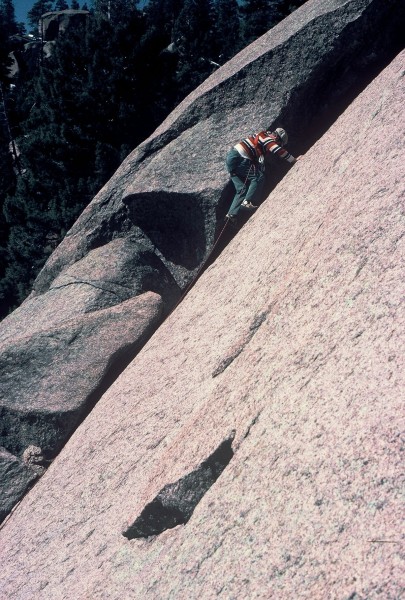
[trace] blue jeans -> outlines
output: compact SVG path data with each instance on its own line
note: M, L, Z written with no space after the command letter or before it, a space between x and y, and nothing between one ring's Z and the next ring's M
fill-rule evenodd
M241 205L244 200L253 204L256 199L260 194L264 181L264 173L258 164L248 159L242 157L236 149L231 149L226 156L226 166L236 190L236 193L228 213L231 216L236 216L240 209Z

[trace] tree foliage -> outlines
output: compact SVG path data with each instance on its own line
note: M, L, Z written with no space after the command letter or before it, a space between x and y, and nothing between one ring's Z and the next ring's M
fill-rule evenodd
M27 15L28 22L30 26L33 30L37 30L39 21L40 21L42 15L47 12L51 11L53 7L53 2L50 0L37 0L33 5L31 9Z
M237 0L217 0L215 7L215 31L218 63L222 64L231 58L237 52L243 48L245 44L241 36L241 11Z
M0 12L2 23L2 27L4 28L4 32L7 32L8 36L13 35L18 32L18 26L16 22L14 6L12 0L0 0Z

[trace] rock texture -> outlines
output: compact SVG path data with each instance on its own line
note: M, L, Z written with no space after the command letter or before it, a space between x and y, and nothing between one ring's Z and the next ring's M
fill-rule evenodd
M224 165L224 154L236 140L257 127L282 125L290 131L292 153L298 154L308 149L357 93L395 54L401 42L401 20L405 6L400 0L309 0L304 6L221 68L182 103L150 138L135 150L84 212L49 260L37 279L31 297L0 325L1 360L4 367L3 397L0 406L4 416L2 438L6 449L20 456L27 444L38 446L52 458L126 362L119 360L110 368L121 346L131 348L132 356L156 328L158 296L162 299L161 319L168 314L179 298L181 291L195 276L210 251L229 204L232 191ZM132 298L148 298L150 303L139 322L136 316L124 317L118 329L114 319L121 310L123 316ZM218 362L213 372L217 378L237 359L243 345ZM254 316L244 344L256 335L266 317L266 312ZM277 163L269 169L268 191L287 172ZM101 327L103 343L97 340L93 327ZM88 331L87 341L79 335L78 331ZM126 318L132 323L124 333ZM33 367L23 368L24 361Z
M405 54L401 54L358 98L288 174L103 397L0 532L2 594L10 599L204 598L397 599L404 590L400 493L401 439L404 378L404 160L403 70ZM147 537L127 535L149 514L155 519L151 505L182 506L191 480L197 501L187 522ZM203 483L216 452L228 439L233 447L219 476L199 496L197 488Z
M220 69L182 103L152 136L133 152L85 211L49 260L37 279L31 297L0 325L1 362L6 366L0 406L3 416L2 443L19 457L27 444L37 445L53 456L99 395L100 379L106 382L104 370L113 359L118 347L131 344L127 334L131 331L133 347L139 348L139 339L146 340L143 320L139 335L132 325L127 332L115 327L114 320L103 330L106 337L110 326L112 346L103 345L103 367L92 369L95 349L93 333L82 339L80 352L70 353L70 340L79 329L93 328L95 311L106 310L147 292L158 294L163 302L162 317L166 315L179 299L181 291L195 276L211 249L232 195L224 165L225 152L241 136L259 126L282 125L290 131L292 153L299 154L307 149L357 92L395 53L400 41L401 14L405 14L405 5L398 0L310 0L299 10ZM287 170L279 163L271 165L267 188L271 189ZM51 13L44 19L46 39L53 26L61 28L60 13ZM152 307L149 331L154 331L156 314ZM85 18L85 11L62 11L64 17L79 12L78 17ZM21 368L28 359L33 368ZM73 377L74 385L68 386L69 377Z
M225 153L240 137L259 127L281 124L290 131L292 153L298 154L307 149L369 78L402 48L400 20L405 11L402 1L393 0L310 0L306 4L265 35L248 47L210 77L179 105L153 135L136 149L83 213L59 247L52 255L34 285L33 296L46 292L59 272L83 257L91 250L106 244L113 238L136 234L153 244L156 254L168 268L178 283L183 286L191 280L211 248L218 222L226 214L232 186L226 187L227 175L224 164ZM113 257L105 267L113 268Z

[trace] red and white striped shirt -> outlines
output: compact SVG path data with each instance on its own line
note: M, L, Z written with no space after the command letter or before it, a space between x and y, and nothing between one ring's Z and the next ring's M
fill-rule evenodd
M242 157L255 161L259 160L263 156L269 153L274 154L286 160L290 163L295 163L296 159L286 150L281 147L278 142L278 134L268 131L261 131L240 141L239 143L235 145L235 148Z

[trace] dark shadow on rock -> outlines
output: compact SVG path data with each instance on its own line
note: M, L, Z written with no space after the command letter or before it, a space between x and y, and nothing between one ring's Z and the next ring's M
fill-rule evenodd
M15 456L6 451L4 448L0 447L0 524L12 510L15 505L31 488L37 480L39 475L22 461Z
M206 250L205 227L205 216L197 195L162 192L158 191L148 193L131 195L123 199L123 203L128 207L131 221L144 232L164 258L172 263L177 264L189 270L193 270L199 266L205 255Z
M292 92L288 103L273 126L284 126L289 132L291 152L296 155L303 154L324 134L355 99L390 63L404 47L403 24L405 17L405 3L398 3L390 10L384 11L378 21L378 25L368 37L364 32L364 23L362 19L351 22L346 28L344 34L335 40L334 52L328 54L303 85ZM376 22L375 12L379 13L378 3L374 3L378 6L370 5L367 10L369 22ZM347 47L352 49L348 58L346 50Z
M137 519L123 534L127 539L144 538L160 534L166 530L188 522L199 502L218 478L232 459L234 453L232 448L233 436L222 442L218 448L196 469L175 482L164 486L154 499L145 507Z
M17 457L21 457L25 449L30 445L34 444L40 447L43 451L46 458L53 458L63 445L77 424L77 411L69 411L65 412L59 411L41 411L33 409L29 412L18 411L8 407L0 407L0 444L9 452Z

